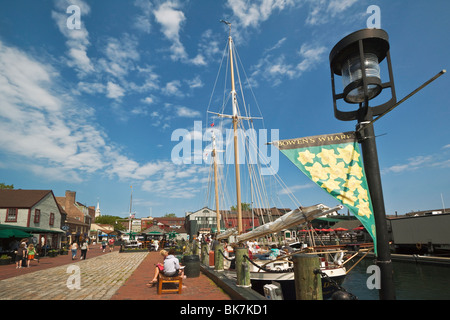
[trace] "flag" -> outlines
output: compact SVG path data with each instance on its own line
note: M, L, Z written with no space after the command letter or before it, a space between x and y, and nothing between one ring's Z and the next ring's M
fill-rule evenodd
M335 134L323 135L276 141L272 143L307 176L324 190L330 194L349 210L354 216L358 218L371 236L374 242L375 251L376 253L376 234L373 209L363 165L360 149L356 137L355 132L344 132Z

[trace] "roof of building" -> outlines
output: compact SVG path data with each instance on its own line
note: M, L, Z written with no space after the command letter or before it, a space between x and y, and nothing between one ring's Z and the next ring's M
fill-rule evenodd
M44 198L49 193L53 194L52 190L34 190L12 189L0 189L0 207L5 208L31 208Z

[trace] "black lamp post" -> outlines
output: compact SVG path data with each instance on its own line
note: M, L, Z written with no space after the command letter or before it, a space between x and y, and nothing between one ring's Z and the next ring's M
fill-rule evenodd
M393 283L393 270L390 252L385 210L377 152L374 129L371 123L374 116L378 116L386 112L396 104L396 98L389 49L388 34L382 29L363 29L348 35L335 45L330 54L330 64L335 118L344 121L358 120L357 129L358 137L362 150L365 170L374 212L376 231L377 253L377 264L380 269L380 288L379 295L381 300L395 300L395 291ZM377 106L369 107L369 101L375 98L384 90L390 88L391 94L388 101ZM389 81L382 83L380 75L380 63L386 58L388 67ZM338 110L337 101L342 99L349 104L359 104L357 110L347 111ZM341 76L343 83L343 93L336 94L335 83L334 79L335 75Z

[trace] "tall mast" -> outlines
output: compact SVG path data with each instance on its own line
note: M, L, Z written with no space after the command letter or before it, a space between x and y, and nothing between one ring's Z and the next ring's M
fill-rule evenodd
M220 232L220 216L219 203L218 182L217 164L217 160L216 155L217 155L216 150L215 136L213 131L212 137L213 147L212 153L214 164L214 171L215 191L216 212L217 228L217 234L221 233Z
M240 179L240 173L238 139L237 130L239 118L238 117L237 104L235 86L234 76L233 57L233 41L231 35L231 23L223 21L228 25L230 29L229 40L230 68L231 84L231 93L233 113L232 120L233 120L234 138L234 150L236 182L237 209L238 234L241 234L243 230L242 225L242 211L241 202Z
M132 204L132 190L133 192L132 186L130 186L131 190L130 201L130 205L129 220L129 226L130 240L131 238L131 222L132 218L131 220Z

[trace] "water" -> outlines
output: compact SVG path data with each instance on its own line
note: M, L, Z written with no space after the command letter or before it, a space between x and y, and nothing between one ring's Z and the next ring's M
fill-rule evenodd
M413 262L409 262L393 261L394 277L394 285L397 300L450 300L450 266L445 266L422 264L417 264ZM373 259L366 258L359 263L347 276L341 286L351 293L358 297L359 300L379 300L379 292L375 289L371 290L367 288L367 280L374 272L366 273L367 268L374 263Z

